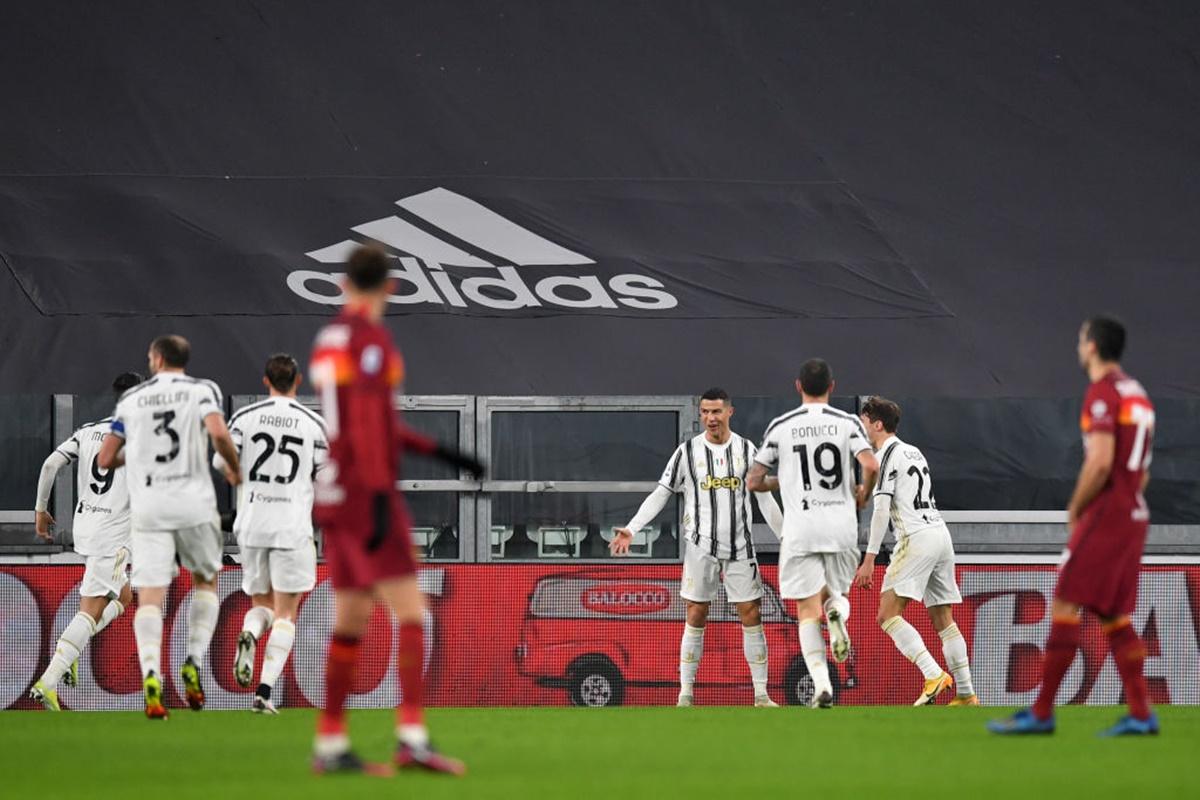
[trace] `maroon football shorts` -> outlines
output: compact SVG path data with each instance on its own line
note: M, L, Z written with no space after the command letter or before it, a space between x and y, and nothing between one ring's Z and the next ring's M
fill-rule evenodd
M417 568L417 560L411 537L409 516L403 500L394 492L362 498L363 505L334 516L324 527L324 556L329 568L332 585L336 589L365 590L384 580L415 575Z
M1129 508L1106 513L1107 509L1101 508L1082 519L1072 541L1067 559L1060 568L1055 594L1057 598L1082 606L1105 618L1112 618L1133 613L1136 606L1138 580L1148 527L1146 522L1132 520Z

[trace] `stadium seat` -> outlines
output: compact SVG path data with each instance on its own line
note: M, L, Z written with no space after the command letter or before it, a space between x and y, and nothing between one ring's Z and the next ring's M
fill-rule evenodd
M527 536L538 545L538 558L553 558L565 556L579 557L581 544L587 535L586 529L576 526L560 526L556 527L539 527L533 532L527 532Z

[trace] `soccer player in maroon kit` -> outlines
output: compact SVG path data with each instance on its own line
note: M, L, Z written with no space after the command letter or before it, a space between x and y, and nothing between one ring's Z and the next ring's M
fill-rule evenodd
M397 713L395 765L459 775L466 771L463 763L442 755L432 748L423 720L424 598L418 587L409 511L395 487L402 450L433 456L480 476L484 468L474 459L447 448L403 426L393 407L393 395L399 391L404 374L403 362L381 320L390 289L388 257L381 248L362 246L351 255L344 288L347 302L342 313L317 334L311 364L311 380L320 394L330 447L328 466L317 475L313 516L324 532L325 555L335 593L335 621L326 663L325 702L318 719L313 766L315 772L391 772L387 766L365 764L351 751L344 709L353 682L360 638L364 635L376 600L387 604L400 625L398 667L402 698Z
M1078 360L1092 381L1084 397L1080 427L1085 438L1085 460L1068 509L1069 541L1062 560L1052 606L1052 625L1046 647L1040 693L1034 705L1004 720L991 721L987 728L997 734L1053 733L1055 726L1053 710L1056 693L1079 648L1081 610L1087 608L1100 616L1122 682L1130 713L1101 734L1108 736L1158 734L1159 721L1150 707L1143 671L1144 647L1129 619L1135 608L1140 565L1149 524L1149 512L1143 494L1148 482L1155 417L1153 406L1141 385L1122 371L1119 362L1126 340L1124 327L1114 319L1096 316L1083 324L1078 338Z

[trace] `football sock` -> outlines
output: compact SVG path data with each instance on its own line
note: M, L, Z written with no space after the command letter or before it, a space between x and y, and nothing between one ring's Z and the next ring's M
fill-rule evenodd
M402 726L423 726L423 683L424 637L423 626L419 623L404 623L400 625L397 663L401 692L401 700L397 713L397 723Z
M188 644L187 655L198 667L202 666L219 617L220 602L215 591L196 589L193 593L188 616Z
M54 653L46 670L41 679L42 683L50 688L54 688L77 659L96 629L96 624L92 617L80 610L63 631L58 640Z
M819 619L804 619L799 621L799 639L803 656L813 681L815 696L825 692L832 693L832 686L828 670L828 664L826 656L826 644Z
M398 740L414 748L421 749L429 746L429 739L428 732L424 724L398 724L395 731Z
M848 623L850 612L850 605L848 599L843 594L834 593L824 602L824 609L827 616L831 610L839 612L843 621Z
M899 651L909 660L917 666L926 680L937 678L942 675L943 671L929 652L919 632L910 624L900 616L894 616L884 621L881 627L890 637Z
M688 695L692 694L699 666L703 653L705 627L696 628L686 624L681 640L680 651L680 678L681 694Z
M755 695L759 696L767 694L768 678L768 661L767 644L763 625L751 626L743 626L743 645L744 655L750 669Z
M359 643L358 637L334 634L331 638L327 656L325 679L325 700L324 707L318 717L318 751L320 755L321 739L325 737L346 739L346 730L344 706L352 686L357 659Z
M249 633L256 641L260 640L268 628L272 626L274 619L274 613L269 607L261 606L254 606L244 615L242 630Z
M1042 682L1039 695L1032 708L1034 715L1043 720L1052 717L1055 700L1059 687L1076 654L1078 648L1080 635L1080 618L1074 615L1054 617L1047 642L1043 661Z
M162 676L160 656L163 623L161 609L156 606L140 605L135 615L133 624L139 660L143 677L147 677L152 672Z
M1125 699L1133 717L1140 719L1148 719L1151 713L1146 682L1143 673L1143 664L1145 656L1145 647L1133 628L1127 617L1118 622L1105 627L1110 647L1124 687Z
M957 625L952 622L939 633L943 643L942 648L945 661L955 681L958 697L968 697L974 694L966 642Z
M278 619L273 622L266 648L261 670L260 683L272 688L277 681L290 655L293 646L295 635L295 624L289 620L283 619Z
M97 622L93 636L97 634L105 628L125 611L125 607L119 600L113 599L105 607L100 618Z

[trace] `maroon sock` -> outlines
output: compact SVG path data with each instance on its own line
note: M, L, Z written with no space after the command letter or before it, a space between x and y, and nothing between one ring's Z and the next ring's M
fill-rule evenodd
M404 725L417 725L423 723L423 674L424 646L422 625L414 623L405 623L400 626L398 659L397 663L402 695L397 715L398 723Z
M1149 718L1150 714L1147 685L1143 673L1143 666L1145 651L1143 644L1127 618L1106 628L1111 651L1124 686L1125 698L1133 717L1143 720Z
M335 634L331 639L327 656L325 679L325 688L326 694L324 707L318 717L318 734L327 735L344 733L346 728L344 707L352 686L357 659L359 638Z
M1040 719L1048 719L1052 716L1057 692L1064 676L1074 659L1079 645L1080 633L1080 619L1073 616L1054 617L1046 645L1040 693L1032 708L1034 714Z

